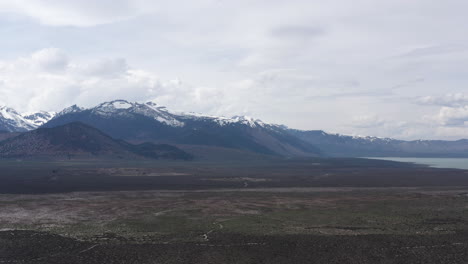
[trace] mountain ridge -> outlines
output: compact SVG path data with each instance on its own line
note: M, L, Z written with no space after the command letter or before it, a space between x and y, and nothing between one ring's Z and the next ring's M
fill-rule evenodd
M95 127L116 138L122 139L133 142L150 141L157 143L162 143L192 145L207 145L241 149L271 155L294 156L321 156L320 151L310 144L291 135L276 125L267 124L259 120L243 117L226 118L222 117L205 116L183 113L174 113L162 107L150 102L146 103L133 103L123 100L108 101L91 108L84 109L76 107L59 114L43 126L52 127L75 121L79 121Z
M316 146L321 149L326 149L327 154L331 156L360 157L452 157L468 157L468 139L461 139L453 141L441 140L402 140L390 138L368 137L360 137L327 133L321 130L307 130L309 131L291 129L290 132L294 135Z

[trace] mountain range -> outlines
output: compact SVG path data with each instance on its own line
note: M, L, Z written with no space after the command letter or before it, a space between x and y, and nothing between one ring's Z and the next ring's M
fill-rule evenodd
M311 144L292 135L281 126L268 124L252 118L238 116L231 118L217 117L193 114L176 113L169 111L164 107L157 106L153 103L132 103L123 100L109 101L92 108L85 109L75 106L64 109L42 127L53 127L77 121L88 124L114 137L134 143L150 141L150 142L183 145L196 145L220 147L243 150L270 155L293 156L320 156L322 152Z
M203 146L206 152L206 147L233 149L269 155L275 155L291 157L331 156L342 157L383 157L388 156L437 157L468 157L468 140L451 141L433 140L426 140L406 141L387 138L367 137L356 137L337 134L332 134L319 130L307 131L292 129L282 125L269 124L253 118L242 116L236 116L229 118L190 113L180 113L174 112L150 102L146 103L136 103L123 100L117 100L103 103L91 108L83 108L75 105L56 113L41 112L25 114L20 114L13 109L6 107L0 107L0 130L11 132L22 132L29 131L39 128L53 128L75 122L81 122L97 129L114 138L137 144L145 142L152 142L156 144L170 144L184 147Z

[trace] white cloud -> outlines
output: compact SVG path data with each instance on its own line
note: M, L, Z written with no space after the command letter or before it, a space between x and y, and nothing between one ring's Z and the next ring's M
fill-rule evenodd
M91 62L83 64L72 65L73 68L79 73L90 76L111 77L117 77L126 73L129 69L126 60L122 58L112 59L105 59L95 60Z
M138 101L151 99L172 92L168 90L169 85L161 82L159 78L153 74L140 70L129 68L124 59L106 59L85 63L70 62L63 51L56 49L46 49L35 52L30 57L24 57L11 61L2 62L0 68L0 83L1 103L14 107L22 111L38 110L38 107L56 111L68 105L77 103L82 105L89 106L108 100L119 98ZM39 67L26 67L29 65L36 65Z
M16 0L0 2L0 35L5 36L0 43L0 101L18 108L56 110L73 103L89 106L104 100L119 98L134 100L156 100L172 109L225 115L248 114L264 120L303 129L323 129L328 131L353 134L399 137L408 139L434 137L444 138L465 137L458 112L466 106L466 95L468 59L468 36L460 25L468 22L466 13L468 2L456 0L438 1L414 0L383 0L377 6L373 0L331 1L302 0L292 1L242 0L234 1L200 0L151 1L145 0ZM354 116L365 116L360 127L349 126ZM43 47L57 47L61 49L48 49L26 56ZM440 114L441 107L453 108ZM372 120L372 115L386 121ZM372 121L379 126L369 126Z
M467 127L468 129L468 104L467 106L461 107L442 107L439 112L436 118L440 123L441 124L445 126L450 126Z
M452 107L468 105L468 95L461 93L458 93L454 94L449 94L441 96L428 96L420 97L416 99L416 103L424 105L428 105L447 106Z
M246 113L251 102L238 96L243 95L248 96L249 92L248 87L242 89L241 85L229 85L224 89L216 89L211 87L195 86L185 83L178 79L165 80L151 72L129 66L125 59L114 59L110 58L83 62L78 62L72 59L59 49L43 49L35 52L28 56L9 61L0 61L0 104L7 105L22 111L46 110L51 111L58 111L72 104L76 104L87 107L93 106L107 100L124 99L131 101L154 101L159 104L166 105L175 110L192 111L224 115L233 115Z
M453 135L463 136L468 120L468 106L456 106L463 103L466 98L463 94L455 94L439 97L423 97L418 99L418 104L455 105L455 107L442 107L437 115L418 119L387 117L383 118L375 113L352 114L356 112L362 112L366 109L364 99L371 100L376 94L363 92L352 92L326 95L329 87L350 87L359 88L359 84L352 84L352 80L343 81L331 80L318 75L311 75L296 69L278 69L261 72L248 79L228 83L223 87L192 85L177 79L162 79L153 72L133 67L123 58L108 58L85 61L77 61L60 49L51 48L35 51L29 56L24 56L8 61L0 61L0 103L16 108L21 111L46 110L59 111L63 108L73 104L89 107L105 101L119 98L134 101L147 101L151 100L175 110L190 111L229 116L241 114L251 115L262 118L259 113L269 121L285 123L277 120L288 119L292 116L310 115L314 116L311 120L320 120L331 102L338 104L352 99L357 110L341 114L344 120L348 117L352 121L343 121L349 128L350 134L371 135L402 138L430 138L435 135L446 138L453 138ZM313 107L324 107L314 114L307 105L303 105L304 100L311 100ZM358 110L360 102L363 109Z
M45 49L35 52L31 57L31 63L45 70L63 70L67 67L69 62L66 54L60 50L56 48L49 48Z

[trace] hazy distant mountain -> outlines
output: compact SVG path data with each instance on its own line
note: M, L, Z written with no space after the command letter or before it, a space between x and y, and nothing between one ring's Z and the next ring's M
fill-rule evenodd
M308 131L294 130L290 130L291 134L318 147L328 155L332 156L349 157L468 157L468 139L454 141L432 140L425 140L405 141L388 138L347 136L338 134L330 134L320 130Z
M31 130L37 128L52 119L55 113L51 113L43 111L38 112L34 113L21 114L14 109L8 107L0 106L0 131L17 132L22 132Z
M160 107L152 103L132 103L122 100L117 100L103 103L95 107L87 109L72 106L57 114L54 118L44 125L44 127L53 127L76 121L83 122L99 129L115 138L123 139L134 142L151 141L161 143L192 145L202 145L223 147L246 150L264 154L272 154L288 156L320 156L320 151L312 145L291 135L281 126L268 124L251 118L238 116L231 118L217 117L192 114L183 114L170 112L164 107Z
M0 157L7 158L64 158L81 157L94 158L98 157L113 158L150 158L191 159L190 155L176 147L163 144L159 145L151 143L145 143L137 145L133 145L121 140L117 140L90 126L82 123L75 122L52 128L40 128L0 142Z

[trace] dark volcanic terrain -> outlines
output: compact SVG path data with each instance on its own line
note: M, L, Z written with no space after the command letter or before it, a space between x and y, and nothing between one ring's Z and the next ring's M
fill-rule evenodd
M332 158L290 159L266 157L249 161L213 162L196 160L188 162L157 160L82 160L41 162L8 160L1 161L0 190L0 263L204 263L373 263L468 263L468 171L452 169L436 169L410 164L376 160Z

